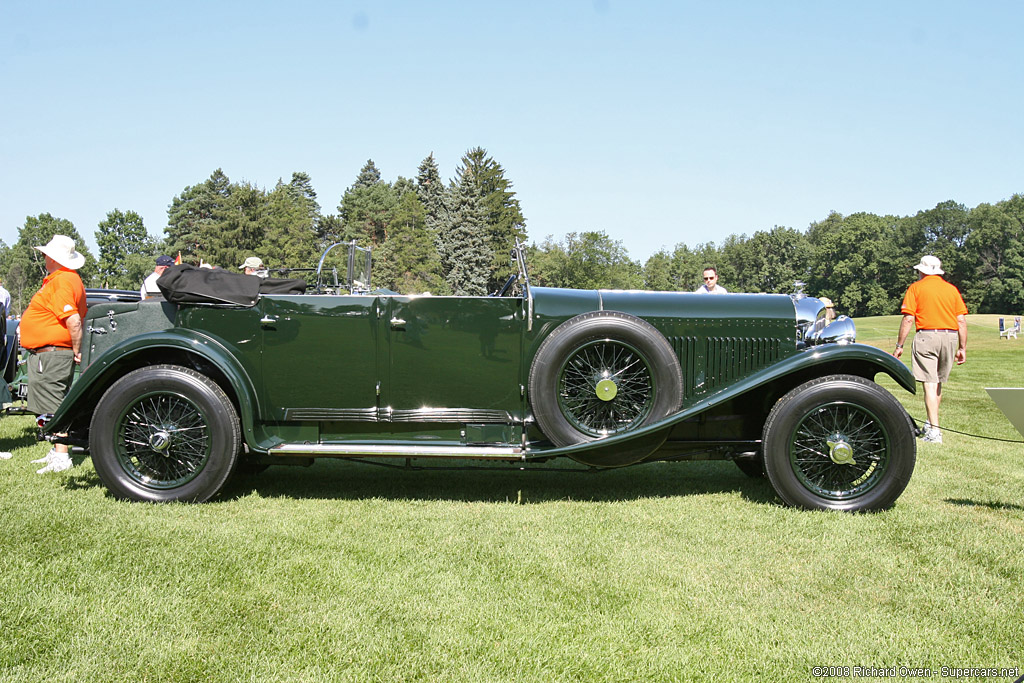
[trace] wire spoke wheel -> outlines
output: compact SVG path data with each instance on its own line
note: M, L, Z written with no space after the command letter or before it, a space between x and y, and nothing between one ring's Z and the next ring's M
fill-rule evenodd
M897 400L877 384L860 376L835 374L808 381L794 388L775 403L765 423L762 449L765 472L776 493L788 504L811 509L824 509L857 512L886 509L892 505L908 484L915 465L916 447L911 420Z
M230 399L216 382L193 369L174 365L156 365L135 369L110 386L97 404L89 429L90 452L98 476L117 498L153 502L203 502L217 495L233 471L241 448L241 431L237 413Z
M190 481L199 474L209 459L211 448L211 434L205 417L197 405L181 396L167 393L157 393L139 398L125 409L117 421L116 450L117 460L130 478L145 486L158 489L176 488Z
M842 500L864 494L881 481L890 462L890 439L881 421L865 407L851 403L838 402L819 406L807 413L797 424L790 447L790 461L798 480L816 495L833 500Z
M558 377L558 402L564 416L578 431L593 437L607 436L627 430L644 419L651 411L656 391L655 382L649 363L635 347L622 341L603 339L584 344L570 354L563 365Z

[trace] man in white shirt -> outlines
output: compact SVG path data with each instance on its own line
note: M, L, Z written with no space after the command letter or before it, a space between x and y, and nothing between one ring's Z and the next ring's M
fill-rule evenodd
M154 271L146 278L140 290L141 298L145 299L154 297L159 298L163 296L158 287L156 281L166 270L169 266L174 265L174 260L170 256L163 255L156 257Z
M713 267L704 268L703 275L704 284L695 291L695 293L704 294L728 294L727 290L718 284L718 277L717 270Z
M8 290L0 284L0 303L3 307L5 316L11 316L12 314L10 310L11 302L11 296Z

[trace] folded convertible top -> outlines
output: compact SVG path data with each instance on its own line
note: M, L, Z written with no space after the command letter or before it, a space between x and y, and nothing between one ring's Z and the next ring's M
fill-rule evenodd
M231 272L217 268L198 268L186 263L169 267L157 281L157 285L167 301L174 303L224 303L245 306L254 306L260 294L304 294L307 285L305 281L300 279L287 279L261 278L257 276Z

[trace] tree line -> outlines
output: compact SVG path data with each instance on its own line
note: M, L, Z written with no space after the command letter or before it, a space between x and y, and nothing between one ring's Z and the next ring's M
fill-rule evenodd
M12 294L14 311L23 310L45 275L41 254L33 248L59 233L71 236L87 259L79 272L88 286L136 290L153 266L153 257L163 252L194 264L206 262L234 270L247 256L258 255L271 268L312 268L326 245L348 240L373 250L373 285L404 293L482 295L497 288L510 272L509 254L516 241L527 241L526 220L503 166L478 146L465 152L452 179L444 183L432 153L421 162L414 177L385 181L372 159L367 161L332 213L323 212L309 175L298 171L269 190L247 183L232 182L220 169L172 197L162 240L152 237L135 211L112 209L94 231L99 257L93 256L72 222L46 213L27 218L14 245L0 244L0 278ZM730 292L790 293L799 281L808 294L831 297L841 312L856 316L897 314L903 291L917 277L911 266L926 252L941 257L948 279L960 288L972 312L1018 312L1024 307L1024 194L971 208L949 200L909 217L832 213L802 231L784 226L691 246L681 242L642 261L631 259L625 246L602 231L571 232L559 241L550 237L527 246L533 283L561 287L693 291L700 283L701 270L712 265Z

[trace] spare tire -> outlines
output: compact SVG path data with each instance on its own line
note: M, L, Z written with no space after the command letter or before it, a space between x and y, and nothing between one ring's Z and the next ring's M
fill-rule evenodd
M621 312L604 311L581 314L562 323L540 345L531 367L529 378L529 395L534 417L545 436L559 447L598 439L634 430L668 416L680 408L682 397L682 372L677 356L667 339L649 323Z

